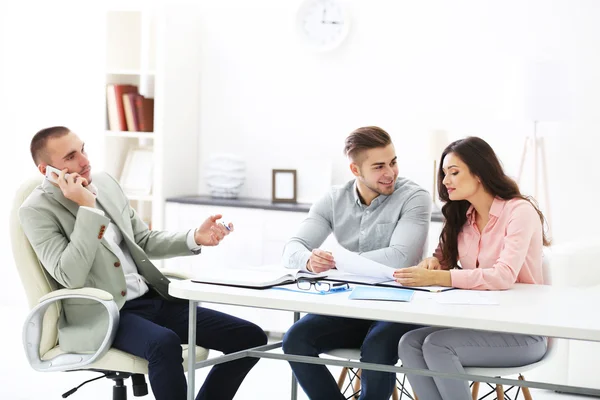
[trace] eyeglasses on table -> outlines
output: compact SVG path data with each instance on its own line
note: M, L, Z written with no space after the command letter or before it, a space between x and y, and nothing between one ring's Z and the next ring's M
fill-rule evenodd
M297 280L297 287L302 290L310 290L314 286L315 290L323 293L325 292L342 291L348 290L350 287L348 283L334 282L329 282L309 280Z

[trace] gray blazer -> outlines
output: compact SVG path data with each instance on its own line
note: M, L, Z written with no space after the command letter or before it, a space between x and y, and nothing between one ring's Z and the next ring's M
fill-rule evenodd
M126 297L126 285L123 271L116 256L104 237L104 233L111 220L120 230L139 272L158 293L167 299L174 300L168 293L168 279L150 262L149 258L165 258L192 254L186 243L186 233L173 233L149 230L132 207L117 181L105 172L93 176L92 181L99 191L97 201L106 212L106 216L82 208L64 197L61 190L46 180L31 193L19 210L20 221L26 235L43 266L61 287L68 288L92 287L110 292L120 309L124 304ZM98 350L107 328L106 310L98 303L90 300L70 299L62 301L62 310L59 323L59 344L62 350L70 352L85 352Z

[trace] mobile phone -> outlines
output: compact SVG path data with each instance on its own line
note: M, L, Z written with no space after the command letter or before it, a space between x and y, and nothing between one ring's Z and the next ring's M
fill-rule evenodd
M49 165L46 168L46 173L45 175L48 180L53 183L58 184L58 181L54 178L53 173L54 173L58 176L59 176L61 172L62 171ZM70 174L65 174L65 180L69 175Z

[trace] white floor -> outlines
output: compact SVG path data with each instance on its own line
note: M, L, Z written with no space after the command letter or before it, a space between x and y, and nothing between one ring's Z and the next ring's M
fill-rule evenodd
M30 368L25 359L21 343L21 324L27 312L26 306L20 301L13 306L5 304L0 305L0 314L4 323L4 327L1 331L0 337L4 347L0 369L0 399L21 400L60 399L63 393L84 381L98 375L90 373L80 372L39 373ZM236 399L286 399L290 397L291 379L291 371L286 363L281 361L262 359L250 373L239 390ZM111 399L111 382L103 379L83 386L68 399L103 400ZM539 390L533 390L534 398L538 400L584 400L590 398L581 396L565 395ZM207 371L201 370L196 373L197 384L201 384ZM300 389L298 399L307 399ZM139 399L152 400L153 396L149 395ZM339 369L333 367L333 372L337 378ZM129 388L129 398L134 399Z

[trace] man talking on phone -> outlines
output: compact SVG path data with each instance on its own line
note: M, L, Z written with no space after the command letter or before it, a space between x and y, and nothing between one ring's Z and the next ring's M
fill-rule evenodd
M332 232L341 246L366 258L396 269L415 265L422 259L429 229L432 200L427 191L405 178L399 178L396 153L389 134L379 127L367 126L355 130L346 138L344 151L350 162L350 169L355 178L343 185L333 188L312 206L307 217L301 224L296 235L289 240L284 249L282 262L286 267L304 269L317 273L336 268L335 256L319 248ZM393 365L398 362L397 345L403 334L418 327L416 325L308 314L293 325L284 336L283 349L286 354L313 356L338 348L360 348L362 362ZM324 365L289 362L298 381L311 400L323 400L344 399L335 381ZM395 384L395 373L362 370L360 400L389 400Z
M156 400L185 399L187 387L183 369L181 344L187 343L189 304L168 295L168 279L150 262L149 258L163 258L199 254L203 246L216 246L234 229L232 224L225 226L218 222L222 215L209 216L198 228L185 232L151 231L138 216L117 181L106 173L93 174L83 141L66 127L57 126L40 130L32 139L30 149L33 160L39 171L47 176L25 201L19 211L20 222L27 237L43 266L61 287L72 289L86 287L98 288L111 293L120 310L120 321L112 347L148 360L149 380ZM267 338L262 329L251 323L220 312L199 307L197 311L197 345L227 354L266 344ZM62 313L59 325L59 345L63 351L92 352L98 349L106 332L107 322L100 305L86 300L68 299L62 301ZM213 367L195 399L232 399L245 376L259 359L243 358ZM50 166L60 171L47 173Z

